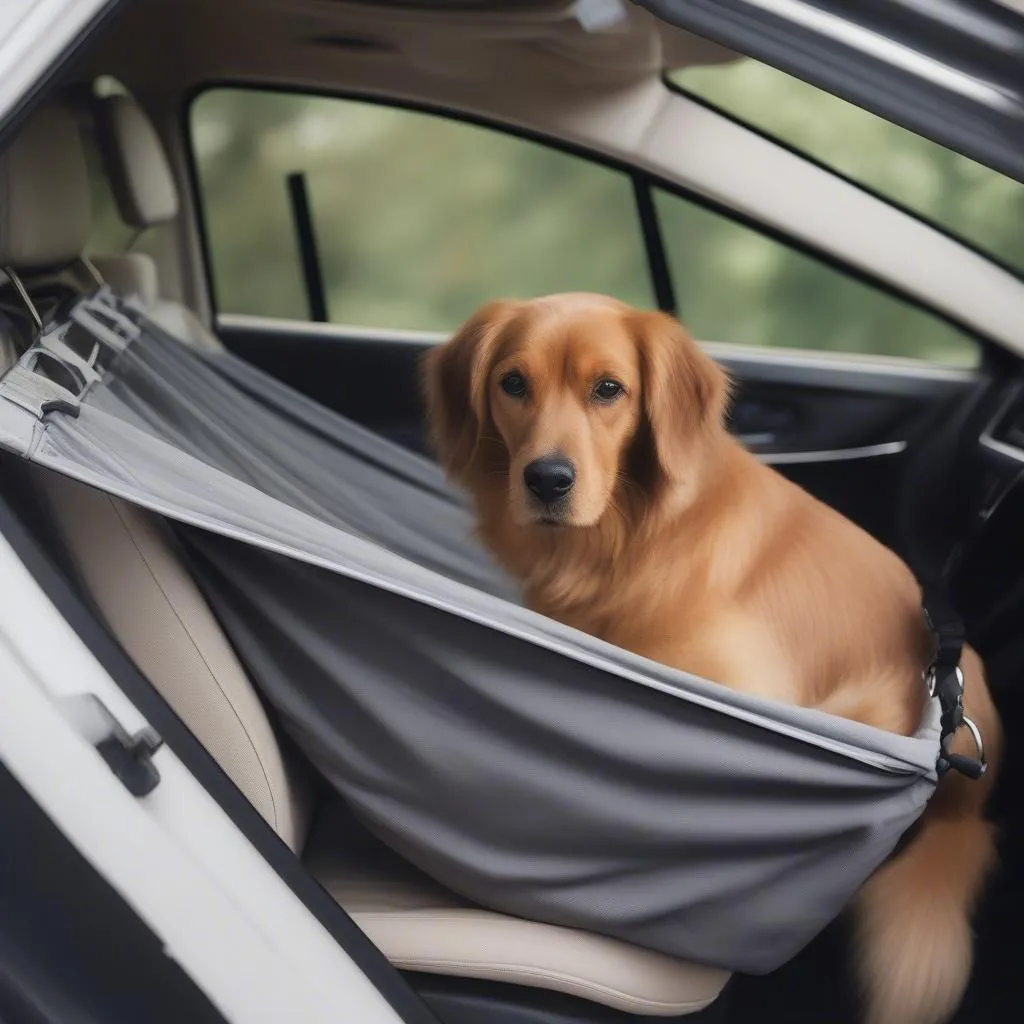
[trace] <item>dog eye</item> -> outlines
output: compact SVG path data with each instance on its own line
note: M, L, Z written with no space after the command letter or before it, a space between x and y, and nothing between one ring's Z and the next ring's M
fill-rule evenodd
M615 399L622 393L623 389L622 385L611 379L605 379L598 382L593 391L594 396L599 400L608 402Z
M527 385L523 376L515 371L504 376L500 382L500 386L505 393L513 397L521 397L525 395L527 391Z

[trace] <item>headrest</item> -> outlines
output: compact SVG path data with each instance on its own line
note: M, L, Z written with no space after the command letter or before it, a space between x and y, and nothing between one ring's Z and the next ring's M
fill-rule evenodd
M83 145L74 117L66 108L54 105L38 110L0 157L0 266L10 266L17 270L47 269L65 266L78 258L85 248L91 228L90 189Z
M127 95L115 94L96 99L96 132L106 171L121 218L126 224L141 230L169 221L176 216L178 208L177 190L165 150L151 122L136 101Z

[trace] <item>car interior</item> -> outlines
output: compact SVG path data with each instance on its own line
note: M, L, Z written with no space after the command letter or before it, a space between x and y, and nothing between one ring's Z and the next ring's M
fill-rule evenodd
M785 246L852 289L897 306L970 354L957 363L885 355L747 346L740 337L702 338L735 378L730 427L779 470L892 547L922 575L933 574L966 533L985 495L1011 487L954 583L969 638L985 658L1010 748L991 812L1001 829L1001 871L977 914L977 961L961 1024L1003 1019L1023 993L1014 964L1016 924L1024 911L1023 828L1013 794L1019 770L1012 737L1022 710L1024 547L1015 528L1024 500L1011 486L1024 468L1024 280L939 230L667 86L663 72L741 58L632 8L608 28L562 1L147 0L127 5L19 126L0 156L0 371L6 371L37 330L31 310L94 287L97 275L120 295L138 297L156 321L190 345L228 349L293 388L384 436L425 454L416 364L454 323L348 318L324 280L333 256L328 217L311 230L310 212L324 208L323 178L292 171L274 178L280 233L269 238L217 214L218 197L247 183L240 178L210 185L211 160L227 144L243 147L247 160L259 160L263 140L258 117L228 141L195 130L198 107L219 92L244 112L246 94L381 106L410 116L446 119L584 161L621 178L631 223L602 205L587 216L619 231L649 303L687 315L685 276L658 227L672 198ZM447 1024L857 1019L840 920L784 968L765 978L688 963L601 936L509 916L472 904L428 878L361 829L275 723L183 560L171 529L156 515L3 454L0 491L152 685L305 867ZM222 238L237 230L249 248L246 271L232 283L223 278ZM382 237L403 244L377 196L368 197ZM417 179L393 170L400 215ZM429 141L411 142L406 161L430 163ZM620 236L582 234L575 243L619 245ZM468 316L477 298L471 286L452 299ZM398 308L403 277L380 283ZM284 275L291 275L287 299L270 301ZM414 267L429 289L436 267ZM561 186L539 174L527 187Z

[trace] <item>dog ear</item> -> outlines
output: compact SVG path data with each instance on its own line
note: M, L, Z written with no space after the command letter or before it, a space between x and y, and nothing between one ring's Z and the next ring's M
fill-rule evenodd
M487 375L498 338L518 304L509 301L497 300L484 305L473 314L448 342L427 352L422 361L422 384L432 444L444 469L454 480L463 481L474 461L480 441L490 422L486 389Z
M686 471L694 445L713 430L722 427L730 388L729 378L723 369L700 348L685 329L675 318L660 312L641 312L634 317L632 325L640 352L643 396L643 412L655 479L673 481Z

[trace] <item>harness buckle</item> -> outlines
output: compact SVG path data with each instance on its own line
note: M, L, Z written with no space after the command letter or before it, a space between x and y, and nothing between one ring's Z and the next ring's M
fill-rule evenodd
M940 707L940 755L936 763L937 772L940 777L951 769L969 778L976 780L982 777L988 768L982 736L975 723L964 714L964 675L959 665L941 665L933 663L925 673L925 682L929 697L938 699ZM974 758L950 752L949 746L953 738L962 727L966 727L972 736L978 756Z
M941 754L937 762L937 772L942 777L950 768L973 780L978 780L986 773L988 765L982 737L980 731L974 722L968 716L962 716L961 725L971 733L978 757L974 758L950 752L948 747L956 731L943 735L940 741Z

